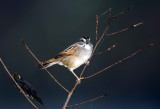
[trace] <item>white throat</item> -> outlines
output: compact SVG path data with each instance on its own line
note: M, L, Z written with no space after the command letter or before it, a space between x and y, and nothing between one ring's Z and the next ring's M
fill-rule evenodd
M91 46L88 44L86 44L84 48L87 50L91 50Z

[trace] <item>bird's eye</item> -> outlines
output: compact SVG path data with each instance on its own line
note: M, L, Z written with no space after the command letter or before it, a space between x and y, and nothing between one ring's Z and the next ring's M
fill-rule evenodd
M83 38L82 40L81 38L80 42L84 42Z
M83 45L83 42L79 42L80 45Z

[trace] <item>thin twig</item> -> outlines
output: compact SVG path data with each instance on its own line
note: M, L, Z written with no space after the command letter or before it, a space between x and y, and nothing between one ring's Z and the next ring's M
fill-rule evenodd
M133 5L132 4L129 8L123 11L116 15L112 17L112 21L113 20L123 14L128 12L132 7L133 9Z
M96 100L104 97L110 94L107 93L105 94L104 94L100 96L96 97L92 99L81 103L68 106L66 107L69 108L74 107L80 105L92 102Z
M98 15L96 15L96 43L98 39Z
M117 34L128 30L132 28L134 28L142 24L143 24L143 22L139 22L141 23L138 23L129 27L126 28L116 32L110 34L106 34L105 36L109 36Z
M2 64L6 71L13 81L18 88L29 102L35 109L39 109L38 108L28 97L23 90L15 80L9 71L4 63L0 57L0 60Z
M100 18L105 15L109 10L110 12L110 8L104 12L100 15L98 17Z
M142 49L138 50L130 55L124 58L109 66L99 71L94 74L87 77L84 77L84 79L88 79L97 75L112 67L130 58L141 52L145 51L146 49L154 45L155 44L149 44L148 46Z
M56 78L43 66L39 60L32 52L29 48L24 41L25 40L21 40L24 45L29 52L35 59L38 63L39 64L43 67L43 68L51 77L57 84L67 92L69 93L69 91L61 84L60 84Z
M113 48L118 44L115 44L113 45L109 48L103 51L99 52L95 54L94 55L94 56L99 55L111 50Z

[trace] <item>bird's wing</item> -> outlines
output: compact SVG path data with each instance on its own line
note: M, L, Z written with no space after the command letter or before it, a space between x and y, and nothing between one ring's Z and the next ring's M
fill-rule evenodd
M76 50L80 47L76 46L76 43L70 46L66 49L58 54L55 58L56 59L62 57L73 55L74 55L76 51Z

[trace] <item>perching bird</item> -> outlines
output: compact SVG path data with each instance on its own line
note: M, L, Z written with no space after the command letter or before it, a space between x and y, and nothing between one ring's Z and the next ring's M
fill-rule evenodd
M73 74L77 79L79 83L80 83L80 82L82 78L80 78L75 74L73 70L74 70L82 65L82 64L87 63L88 63L88 59L89 59L92 53L93 48L93 44L91 42L89 37L85 36L83 36L83 37L79 39L79 41L73 44L63 51L58 54L55 58L50 59L46 61L41 62L42 65L46 68L47 68L53 65L57 64L67 67ZM40 64L39 66L42 68L42 67Z
M18 84L23 90L27 96L33 99L43 105L43 103L41 99L39 99L41 98L37 96L37 93L34 89L29 83L24 80L23 79L20 75L15 73L13 76L15 80ZM19 91L21 92L20 89Z

